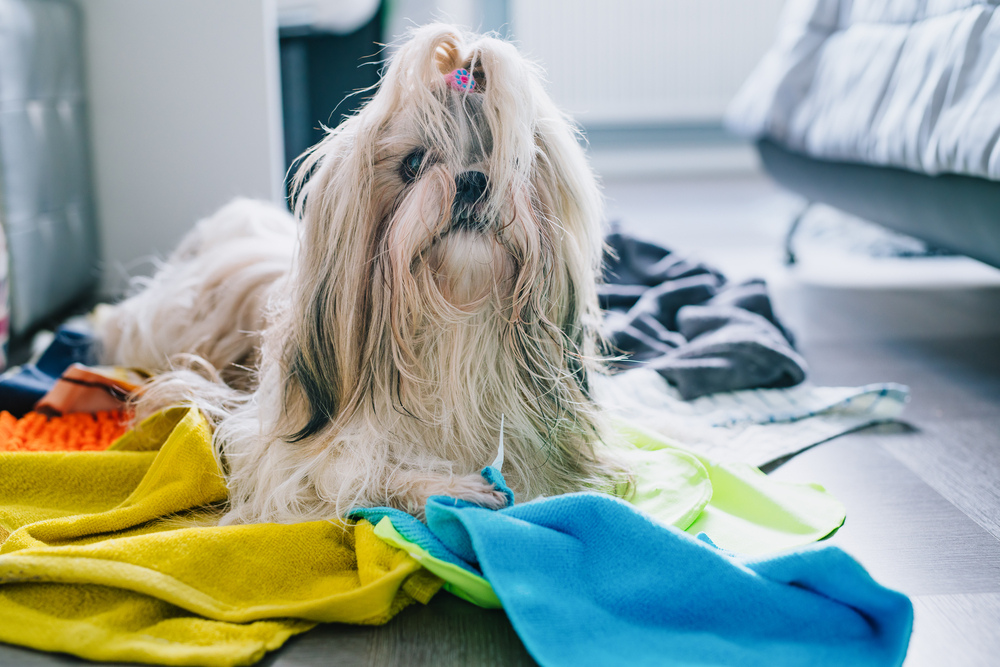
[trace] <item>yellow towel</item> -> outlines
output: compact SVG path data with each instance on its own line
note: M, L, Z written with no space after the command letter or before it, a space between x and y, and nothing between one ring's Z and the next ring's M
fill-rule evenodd
M227 492L210 448L210 428L197 409L175 409L152 418L104 452L0 453L0 640L43 650L67 652L93 660L219 666L251 664L295 634L323 621L381 625L413 601L428 602L442 582L422 568L412 557L378 539L369 523L320 522L222 527L189 527L191 509L224 500Z

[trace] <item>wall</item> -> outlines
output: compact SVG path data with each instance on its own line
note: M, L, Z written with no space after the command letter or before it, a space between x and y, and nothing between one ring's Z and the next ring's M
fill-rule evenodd
M390 43L390 51L393 42L403 37L409 28L435 21L449 22L464 28L479 32L497 31L503 34L507 33L509 17L509 0L392 0L386 3L384 29L386 41Z
M784 0L572 0L511 0L511 21L514 35L524 52L540 61L546 69L550 92L555 101L586 127L719 122L725 107L773 41Z
M104 267L101 292L109 296L122 290L126 274L149 273L153 266L141 259L167 255L194 222L238 195L280 201L283 157L275 11L270 0L80 0L85 22L85 60L98 218L101 226Z

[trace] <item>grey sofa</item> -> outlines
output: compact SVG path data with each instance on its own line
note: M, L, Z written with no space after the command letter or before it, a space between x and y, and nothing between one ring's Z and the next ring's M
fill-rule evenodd
M725 121L730 129L757 142L764 167L778 182L814 201L823 203L1000 267L1000 0L893 0L788 0L775 42L731 104Z
M827 204L856 216L978 260L1000 268L1000 182L965 175L947 174L933 176L903 169L816 158L784 147L772 140L762 139L756 143L765 171L780 184L813 202Z
M87 297L95 287L98 274L98 243L88 149L81 18L75 4L66 0L0 0L0 222L6 235L9 260L11 332L15 336L25 334L42 321Z

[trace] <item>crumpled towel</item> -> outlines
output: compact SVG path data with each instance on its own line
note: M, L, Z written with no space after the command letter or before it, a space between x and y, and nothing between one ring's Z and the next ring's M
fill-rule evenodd
M480 570L488 581L495 605L483 589L466 598L489 607L502 605L529 652L544 667L648 666L671 664L695 665L893 667L903 664L912 628L913 612L909 598L875 583L860 565L837 547L812 547L765 558L738 556L719 549L703 534L697 538L649 519L624 501L600 494L582 493L537 500L495 511L446 497L432 497L426 507L427 527L407 515L386 509L375 531L390 541L407 541L400 534L418 526L428 537L416 552L435 553L449 564L464 563ZM379 510L365 510L365 516L375 519Z
M0 453L0 641L51 651L67 652L90 660L220 666L251 664L295 634L311 628L316 622L382 624L415 600L427 602L440 587L440 580L420 568L416 560L376 538L371 524L322 521L288 525L269 524L200 528L192 508L225 500L226 489L211 451L209 425L196 409L175 409L155 416L117 441L110 452Z
M792 387L806 378L806 362L792 347L792 337L774 314L764 282L756 279L739 285L728 285L723 275L714 269L682 257L662 247L619 233L613 233L605 239L611 252L605 257L604 283L598 286L601 304L606 311L605 330L614 349L629 355L617 364L624 369L646 364L675 386L686 400L712 393L755 388Z

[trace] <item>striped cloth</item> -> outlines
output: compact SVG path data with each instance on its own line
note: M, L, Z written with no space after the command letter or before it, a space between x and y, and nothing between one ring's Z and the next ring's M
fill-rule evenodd
M820 387L805 383L787 389L759 389L711 394L691 401L684 401L676 390L652 370L637 369L608 378L601 377L595 387L596 396L615 416L636 422L677 440L686 447L717 461L740 461L762 466L842 434L874 424L895 420L900 416L909 397L909 387L894 383L871 384L859 387Z

